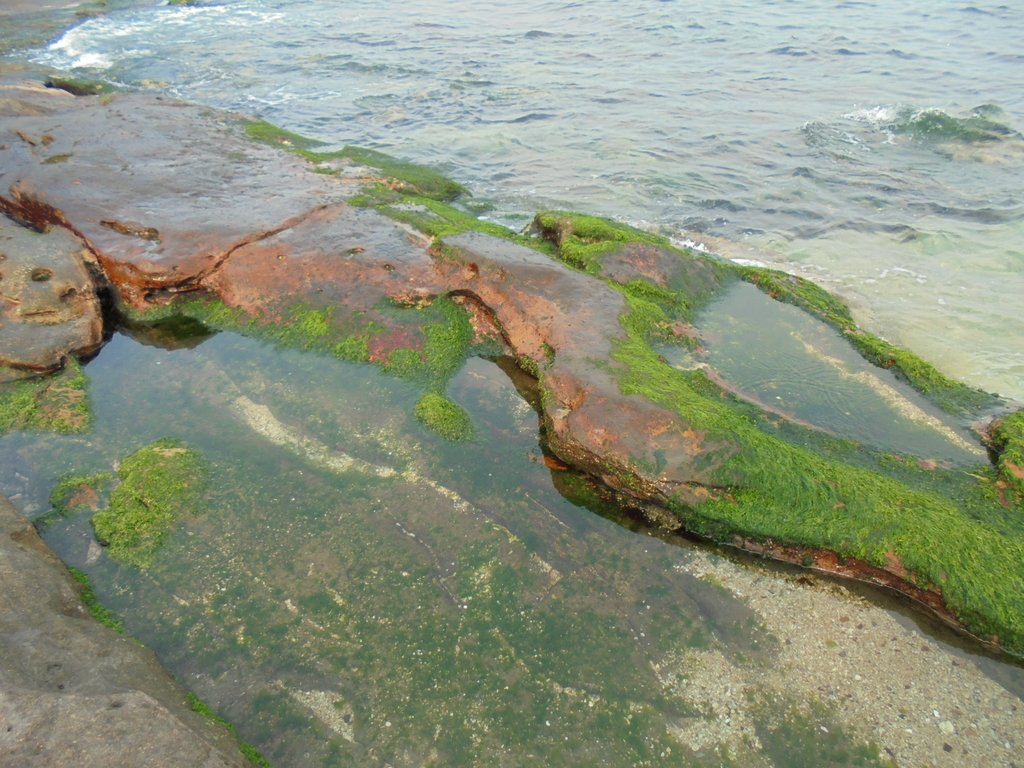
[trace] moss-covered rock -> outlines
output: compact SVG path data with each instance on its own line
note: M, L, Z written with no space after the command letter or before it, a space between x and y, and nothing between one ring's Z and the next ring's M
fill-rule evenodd
M28 430L64 433L79 433L89 431L91 420L87 392L88 380L80 364L73 360L57 373L38 376L0 383L0 433L15 430Z
M86 78L75 77L64 75L52 75L44 81L46 87L65 91L76 96L92 96L110 93L115 90L113 86L107 82Z
M418 420L430 429L448 440L457 441L469 439L473 436L474 432L471 419L466 411L445 396L435 392L426 392L417 403L414 411Z
M180 516L197 512L206 482L206 469L200 456L195 450L176 440L163 439L142 448L125 459L117 471L121 482L111 495L109 507L92 516L92 523L97 539L106 546L111 557L121 562L143 568L150 564Z
M1024 503L1024 410L1020 410L995 421L990 430L990 444L996 454L996 465L1000 480L1019 504Z

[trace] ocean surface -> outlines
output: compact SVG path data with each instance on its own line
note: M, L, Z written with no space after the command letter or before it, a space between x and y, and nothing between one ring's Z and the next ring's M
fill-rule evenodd
M508 3L242 0L192 6L148 5L86 20L29 54L38 62L259 116L330 144L361 143L440 168L497 206L491 217L518 227L538 208L558 206L605 214L702 244L731 257L765 262L815 279L849 300L862 325L925 356L953 377L1024 400L1024 51L1024 5L950 2L764 2L760 0L532 2Z

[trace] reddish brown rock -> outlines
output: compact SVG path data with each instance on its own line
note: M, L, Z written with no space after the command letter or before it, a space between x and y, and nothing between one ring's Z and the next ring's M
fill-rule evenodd
M541 386L546 392L544 414L550 446L561 459L597 477L616 490L650 501L672 498L690 504L706 496L697 489L710 483L711 475L737 447L726 443L705 443L680 416L639 397L622 394L610 369L616 365L612 358L613 344L625 335L618 318L626 311L623 296L603 283L528 248L480 233L465 233L445 240L454 259L439 263L453 289L471 293L493 312L514 355L528 357L538 369ZM476 272L467 281L465 264L475 264Z
M303 160L246 139L229 116L155 96L126 94L109 97L71 97L62 91L16 90L12 85L3 94L44 113L24 116L8 106L0 133L0 209L33 228L61 225L81 236L128 304L141 305L151 292L188 289L217 269L235 249L284 231L320 205L342 196L339 185L311 172Z

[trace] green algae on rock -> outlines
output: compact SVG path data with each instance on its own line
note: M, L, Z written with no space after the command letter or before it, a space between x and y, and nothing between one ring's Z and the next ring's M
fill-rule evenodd
M730 406L729 399L698 370L689 374L673 369L652 348L651 341L679 307L693 303L694 296L662 296L663 285L650 292L623 289L630 311L621 318L626 337L614 341L615 374L624 393L638 395L674 411L689 421L700 442L733 441L740 447L717 468L703 492L706 500L695 505L668 501L687 529L719 541L765 540L812 548L822 547L881 569L891 569L909 582L936 594L972 631L1018 654L1024 647L1024 524L1008 522L983 475L956 485L938 490L929 473L891 478L881 462L872 469L854 466L770 435L741 408ZM629 241L629 229L583 216L584 245L577 244L571 216L559 213L555 219L540 216L539 227L549 236L571 244L569 260L594 273L601 273L601 260ZM835 314L849 318L848 310L819 288L808 293ZM696 258L682 251L674 252L677 259ZM582 247L590 255L584 260L578 256ZM759 271L778 280L788 277Z
M3 381L3 370L0 368L0 434L13 430L27 430L66 433L80 433L88 431L91 421L87 392L88 380L80 364L71 359L64 369L54 374L39 375L12 381Z
M91 520L97 539L106 546L111 557L121 562L141 568L148 567L169 534L177 518L184 514L195 513L206 483L206 469L199 454L178 440L163 439L138 450L124 460L118 470L120 482L111 495L109 506L94 515Z
M1018 506L1024 505L1024 410L1020 410L996 421L990 429L989 442L996 454L996 465L1000 482L1015 497Z
M730 262L697 255L690 251L672 246L669 239L602 218L568 211L544 211L535 215L534 227L540 235L557 246L559 257L571 265L595 275L616 278L609 274L604 264L605 258L629 244L648 245L675 253L684 261L714 263L717 269L730 272L755 285L774 299L794 304L842 332L863 357L874 365L894 371L900 377L943 409L955 413L975 414L999 405L999 398L951 379L918 356L858 327L848 307L839 299L805 278L766 268L734 265ZM684 303L694 295L692 281L689 285L676 287Z
M99 623L119 634L124 634L124 628L120 619L100 602L93 590L88 575L79 569L75 568L68 568L69 572L74 580L79 584L79 597L91 616Z
M246 135L255 140L285 149L306 159L317 166L322 172L333 173L337 164L358 165L368 166L380 172L390 183L391 189L440 201L451 201L468 194L468 190L463 186L428 167L398 159L380 151L352 146L345 146L342 150L323 152L316 150L325 143L285 130L263 120L249 120L242 123Z
M115 90L111 84L103 81L85 78L73 77L59 74L48 77L44 83L46 87L65 91L75 96L95 96L110 93Z
M906 582L907 590L942 614L943 601L979 634L996 635L1005 646L1021 648L1019 567L1012 565L1017 526L991 496L991 470L974 471L965 482L933 483L928 475L886 466L872 446L856 447L742 395L709 365L676 371L654 345L670 344L700 356L698 313L743 278L829 321L854 343L863 338L844 306L810 284L690 253L659 237L598 218L563 212L540 213L535 228L542 237L517 236L437 199L452 195L413 178L390 183L375 176L356 207L343 201L358 180L344 173L353 159L319 151L317 143L261 123L250 123L249 136L292 152L296 158L230 133L231 122L205 111L134 95L118 95L114 101L138 117L112 127L107 111L89 99L64 99L79 118L54 133L52 151L66 154L86 132L102 157L120 157L129 147L132 163L106 163L104 180L78 190L54 183L83 162L76 154L57 168L22 143L3 150L19 174L47 193L43 201L19 186L4 203L20 217L55 224L54 209L88 235L99 262L127 306L141 308L198 290L223 301L203 308L215 325L348 359L365 359L436 394L465 355L466 322L445 316L446 302L463 304L476 337L488 337L538 379L544 426L553 454L660 514L707 536L759 546L825 547ZM196 142L191 192L216 202L198 209L166 186L148 157L178 145L186 135ZM924 391L951 388L917 358L899 356L879 341L867 345ZM159 231L159 242L93 223L88 214L98 205L118 211L110 215ZM136 214L140 194L153 214L141 222ZM32 118L17 118L19 129L40 132ZM988 576L976 560L993 552ZM958 488L952 501L935 490L947 486ZM932 528L917 531L919 510ZM951 541L967 542L967 555Z
M414 414L426 426L446 439L455 441L468 439L472 437L474 432L471 420L466 411L448 398L436 392L426 392L415 405Z
M104 505L103 501L111 484L115 478L115 473L108 471L101 471L90 474L71 474L63 476L52 490L49 497L50 511L33 520L35 527L42 532L60 520L83 510L97 511Z

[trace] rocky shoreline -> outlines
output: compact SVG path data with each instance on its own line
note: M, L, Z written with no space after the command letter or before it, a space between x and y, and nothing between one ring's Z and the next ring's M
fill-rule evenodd
M7 378L57 367L66 357L92 354L100 344L99 308L152 321L170 313L191 314L214 327L288 330L291 343L373 363L418 380L443 403L444 383L464 357L470 340L431 330L421 309L446 296L470 318L475 343L493 343L536 379L546 441L558 459L594 477L658 523L846 576L858 559L857 576L905 592L956 624L993 643L1019 651L1023 635L1011 608L1021 596L1017 538L995 538L975 525L966 531L1008 577L999 618L976 613L971 583L959 584L933 547L920 551L878 541L869 552L845 530L848 507L885 520L889 504L951 519L955 505L939 508L926 489L942 471L923 457L909 486L854 468L836 456L817 456L749 426L750 416L773 423L780 414L753 411L698 370L684 377L658 361L656 343L700 347L700 330L692 326L693 309L738 279L753 282L777 299L794 303L840 329L867 357L894 369L944 404L968 414L1000 407L999 400L949 381L925 363L856 329L843 306L809 284L767 270L741 269L674 249L662 240L600 220L569 214L538 214L534 236L513 235L449 205L462 189L432 172L371 154L318 153L314 143L262 124L149 95L74 96L61 88L23 82L8 85L2 94L9 128L3 138L0 207L13 221L3 229L8 264L5 344ZM957 491L969 497L997 493L994 507L1021 504L1012 468ZM814 478L811 489L791 489L778 472ZM809 519L772 520L772 515L787 516L794 506ZM813 529L836 526L835 543ZM1011 419L1002 444L1016 444Z
M1024 429L1013 405L950 381L922 361L857 328L845 307L818 288L780 273L726 264L612 222L566 212L541 212L529 233L513 233L474 216L461 186L434 173L367 150L321 152L316 143L266 124L147 94L97 94L63 83L8 75L0 85L0 248L0 429L87 430L87 384L77 361L95 355L118 327L153 336L180 318L371 364L423 387L417 418L454 440L466 430L460 408L446 396L446 384L471 351L484 348L515 363L517 380L541 415L543 439L553 461L583 472L654 524L838 576L878 584L911 597L919 607L989 646L1024 654L1024 554L1019 531L988 522L1022 512ZM28 523L0 498L4 576L15 602L1 614L6 640L0 706L8 731L0 736L4 752L23 764L70 765L88 755L113 765L160 765L172 752L188 765L244 765L233 737L193 712L183 691L167 678L151 654L85 619L74 585ZM702 351L697 309L741 281L836 328L870 362L891 370L955 415L942 427L980 456L976 466L827 445L811 424L749 397L705 365L682 372L665 364L662 348ZM980 443L959 427L979 420L995 463L987 467ZM700 664L716 670L713 653Z

